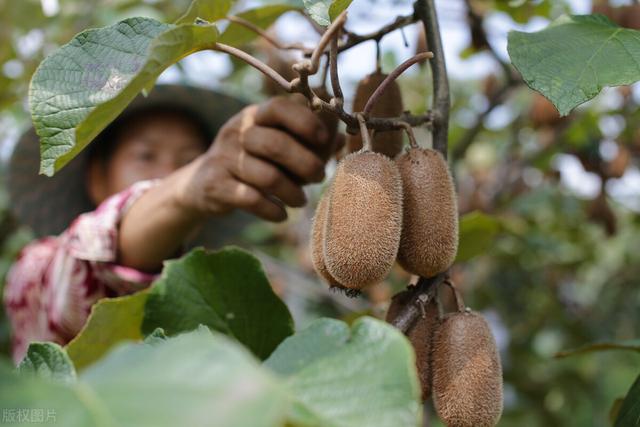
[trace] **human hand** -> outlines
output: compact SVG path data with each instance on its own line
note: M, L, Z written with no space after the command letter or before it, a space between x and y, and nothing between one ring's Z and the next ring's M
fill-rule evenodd
M179 171L177 199L182 206L203 215L213 215L225 213L235 208L241 208L269 221L284 221L287 216L284 206L299 207L307 202L302 188L304 184L323 181L325 162L320 153L327 153L327 146L333 143L324 124L308 107L288 98L278 97L259 105L248 106L229 120L220 130L209 150L189 165Z

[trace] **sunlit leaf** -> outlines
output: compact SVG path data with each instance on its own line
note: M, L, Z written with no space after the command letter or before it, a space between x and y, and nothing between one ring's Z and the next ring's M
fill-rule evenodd
M214 22L225 17L235 0L193 0L190 5L186 13L177 20L175 24L191 24L195 23L197 18L210 22Z
M299 9L293 5L281 4L276 4L259 7L242 12L236 15L238 17L250 22L260 28L266 29L270 26L283 14L290 11ZM218 41L222 43L237 46L248 43L258 37L257 33L237 23L230 22L227 28L221 34Z

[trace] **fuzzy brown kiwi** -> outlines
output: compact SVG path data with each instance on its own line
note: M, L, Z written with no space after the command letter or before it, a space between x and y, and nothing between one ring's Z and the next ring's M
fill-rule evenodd
M501 415L503 406L502 371L501 364L495 340L486 321L480 314L472 312L454 312L446 315L434 334L432 349L432 388L435 408L439 416L448 427L490 427L496 425Z
M403 110L402 94L398 85L394 80L387 88L380 99L375 104L370 114L371 117L396 117L402 114ZM372 140L372 151L384 154L389 157L393 158L399 154L402 149L403 143L403 135L402 131L386 131L382 132L376 132ZM353 104L353 111L358 112L363 110L369 98L387 76L387 75L377 71L362 79L357 87ZM347 139L347 146L350 153L357 151L363 148L363 142L360 134L349 135Z
M411 273L425 277L431 277L448 269L455 259L458 245L458 215L455 188L446 162L440 153L431 149L411 148L396 160L402 177L404 198L403 221L402 235L398 255L398 260L401 266Z
M329 202L329 189L322 196L317 206L313 220L311 237L310 242L311 257L314 269L330 286L341 286L331 275L327 270L324 255L324 232Z
M414 349L416 357L416 365L421 386L422 396L423 401L427 400L431 394L431 351L434 332L439 323L437 304L431 299L425 308L425 316L418 319L416 323L407 335ZM392 323L399 313L402 308L408 303L412 295L411 291L404 291L395 295L392 299L386 317L387 323Z
M534 128L539 128L547 126L554 126L563 120L555 106L546 98L538 93L535 93L529 112L529 117Z
M397 254L402 225L402 185L399 171L394 161L381 154L365 151L346 155L338 165L331 188L330 199L325 227L324 256L327 269L331 276L346 288L353 290L358 290L381 281L387 276L393 265Z

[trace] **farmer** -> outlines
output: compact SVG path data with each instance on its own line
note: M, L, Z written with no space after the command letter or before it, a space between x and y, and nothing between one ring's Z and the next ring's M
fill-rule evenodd
M13 329L13 359L19 362L30 342L47 340L65 344L77 334L87 319L91 306L100 298L129 294L147 287L160 271L163 260L178 256L190 238L206 227L215 246L235 241L251 214L269 221L283 221L288 217L284 206L299 207L306 203L302 185L323 180L325 162L316 154L331 143L326 127L309 108L285 98L275 98L263 104L244 107L239 101L211 91L181 86L156 86L147 98L140 96L81 154L51 179L36 175L39 156L38 140L32 130L21 138L10 161L8 183L14 212L21 221L31 226L40 239L26 246L9 272L4 293L4 304Z

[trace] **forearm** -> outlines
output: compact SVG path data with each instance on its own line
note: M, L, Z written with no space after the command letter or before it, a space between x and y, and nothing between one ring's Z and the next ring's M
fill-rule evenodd
M176 255L182 246L186 238L192 234L204 221L204 216L192 210L187 209L178 202L176 196L184 169L176 172L162 180L160 184L149 190L136 201L124 215L119 226L118 243L118 262L123 265L147 272L156 272L161 269L163 261Z

